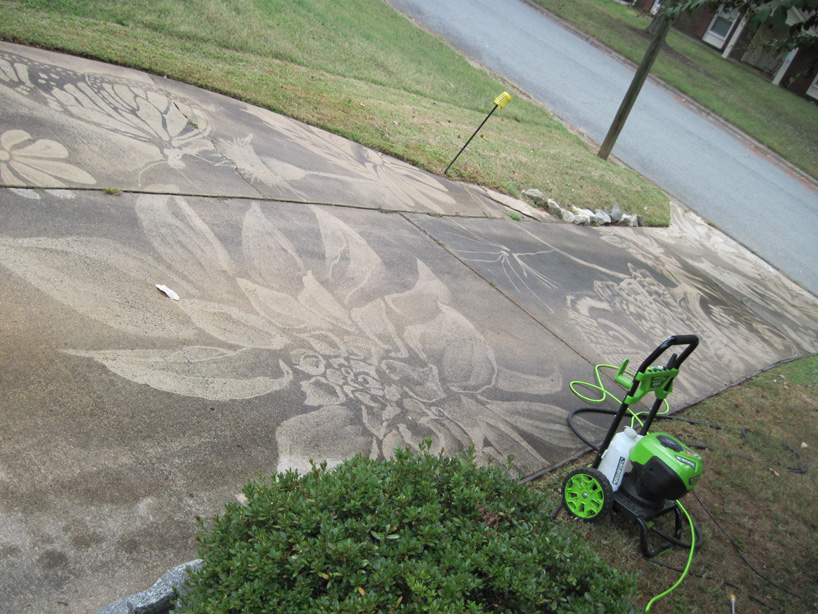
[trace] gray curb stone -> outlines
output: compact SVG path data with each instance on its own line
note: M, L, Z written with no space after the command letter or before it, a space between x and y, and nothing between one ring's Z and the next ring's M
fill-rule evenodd
M165 573L150 589L122 598L100 609L96 614L166 614L170 611L171 599L178 595L184 595L184 585L188 577L188 572L197 569L203 565L203 560L197 559L178 566Z

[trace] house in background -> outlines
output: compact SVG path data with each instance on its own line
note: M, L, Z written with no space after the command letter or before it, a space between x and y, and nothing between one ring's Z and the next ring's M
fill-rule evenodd
M800 95L818 100L818 52L809 52L797 50L776 52L767 46L770 41L785 38L791 25L805 20L805 15L795 7L790 9L786 26L763 25L754 30L748 27L748 20L740 13L714 12L702 7L688 15L683 13L674 24L674 28L702 41L718 50L724 58L730 58L752 66L774 83ZM637 8L654 13L660 0L636 0L634 4Z

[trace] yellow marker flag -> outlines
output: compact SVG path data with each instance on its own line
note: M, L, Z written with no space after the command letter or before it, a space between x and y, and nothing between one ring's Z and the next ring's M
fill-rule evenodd
M503 109L510 101L511 103L512 98L508 92L504 92L495 98L494 103L498 108Z
M486 122L497 109L501 109L511 101L511 97L508 92L504 92L494 99L494 106L480 125L475 131L451 162L449 164L444 171L444 175L447 174L450 168L480 130Z

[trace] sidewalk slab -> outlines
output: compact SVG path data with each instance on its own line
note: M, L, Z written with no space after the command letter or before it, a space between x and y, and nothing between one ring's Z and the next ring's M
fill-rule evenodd
M45 63L44 52L4 43L0 49L0 106L3 110L0 149L8 159L3 165L2 180L3 185L161 191L232 196L259 196L258 192L243 180L233 165L219 154L209 137L212 129L207 111L198 107L195 100L171 99L158 88L150 77L136 71L110 67L100 63L53 54L56 64Z
M234 165L245 179L264 195L273 199L377 209L422 212L440 215L495 217L501 214L498 206L490 199L447 179L433 175L394 158L325 131L255 106L178 82L163 79L156 82L173 98L198 109L210 119L208 135L224 159Z
M496 217L502 213L492 200L449 180L426 173L410 165L327 132L230 98L177 82L87 60L80 60L5 43L0 53L0 104L4 109L3 147L12 156L3 173L3 185L16 186L105 188L218 196L255 197L392 210L423 211L435 214ZM45 61L53 54L57 57L51 64Z

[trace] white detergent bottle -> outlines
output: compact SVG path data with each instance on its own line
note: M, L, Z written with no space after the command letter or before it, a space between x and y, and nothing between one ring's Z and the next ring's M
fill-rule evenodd
M616 434L612 439L607 449L603 454L600 462L599 469L608 479L612 486L613 491L617 491L628 468L629 458L630 452L635 445L642 437L631 427L626 427L623 431Z

